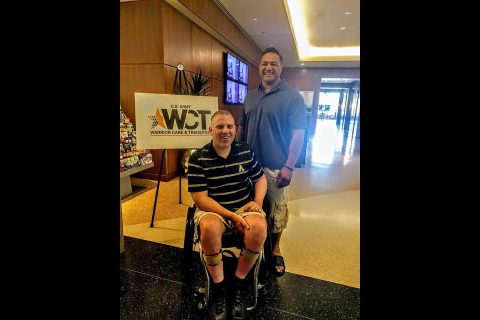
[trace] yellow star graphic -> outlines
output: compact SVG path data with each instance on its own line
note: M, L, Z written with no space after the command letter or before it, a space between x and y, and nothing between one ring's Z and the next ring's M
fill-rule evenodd
M159 125L165 129L166 129L166 127L165 122L163 117L160 113L158 109L159 108L157 108L155 116L156 116L157 121Z

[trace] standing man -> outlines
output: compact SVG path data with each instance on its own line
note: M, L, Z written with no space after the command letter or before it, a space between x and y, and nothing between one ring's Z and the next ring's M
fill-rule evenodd
M272 249L274 271L277 276L283 275L286 269L280 246L282 231L286 228L288 220L288 211L287 204L288 198L287 187L290 183L296 162L301 153L307 124L306 109L303 98L300 94L280 78L282 70L282 57L276 48L270 47L263 51L259 67L259 72L262 82L257 88L249 92L245 101L243 117L239 121L239 127L237 131L237 140L245 140L252 148L263 168L268 184L267 192L263 206L264 210L267 214L273 243L273 251Z

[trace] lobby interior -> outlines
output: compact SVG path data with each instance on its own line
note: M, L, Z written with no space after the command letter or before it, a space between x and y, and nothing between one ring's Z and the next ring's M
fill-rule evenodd
M352 119L349 129L345 131L345 123L337 123L336 119L319 119L314 134L309 136L304 167L295 169L288 202L290 217L289 224L282 237L282 250L286 264L286 274L282 277L269 277L269 287L276 293L260 299L259 305L252 315L252 319L357 319L359 315L360 283L360 144L358 120ZM183 175L181 186L181 204L178 177L167 182L160 182L153 229L150 225L157 181L132 177L135 192L121 200L125 251L122 255L121 271L124 289L121 298L121 319L135 319L141 315L141 319L171 319L175 318L190 319L200 319L202 314L196 311L191 290L195 287L182 273L182 254L187 209L193 202L187 190L187 180Z

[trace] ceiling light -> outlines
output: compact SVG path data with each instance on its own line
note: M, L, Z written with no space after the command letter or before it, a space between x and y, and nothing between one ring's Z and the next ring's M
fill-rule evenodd
M297 49L299 59L305 61L321 60L326 61L340 61L346 59L357 61L360 61L360 46L335 48L329 47L315 47L310 44L308 39L310 38L306 25L305 12L301 1L291 0L284 0L284 2Z
M346 10L345 15L350 15L353 13L351 11L347 11Z
M343 26L339 29L342 30L346 30L346 28L347 27Z
M257 21L258 19L259 18L254 18L251 20Z
M306 64L302 63L301 62L301 66L304 66Z

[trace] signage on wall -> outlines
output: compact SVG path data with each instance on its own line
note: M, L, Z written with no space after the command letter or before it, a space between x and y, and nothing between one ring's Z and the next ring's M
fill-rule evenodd
M218 98L209 96L198 96L144 93L135 92L135 112L137 133L136 140L138 147L144 149L170 149L193 148L200 148L211 140L208 129L210 125L211 116L218 110Z

